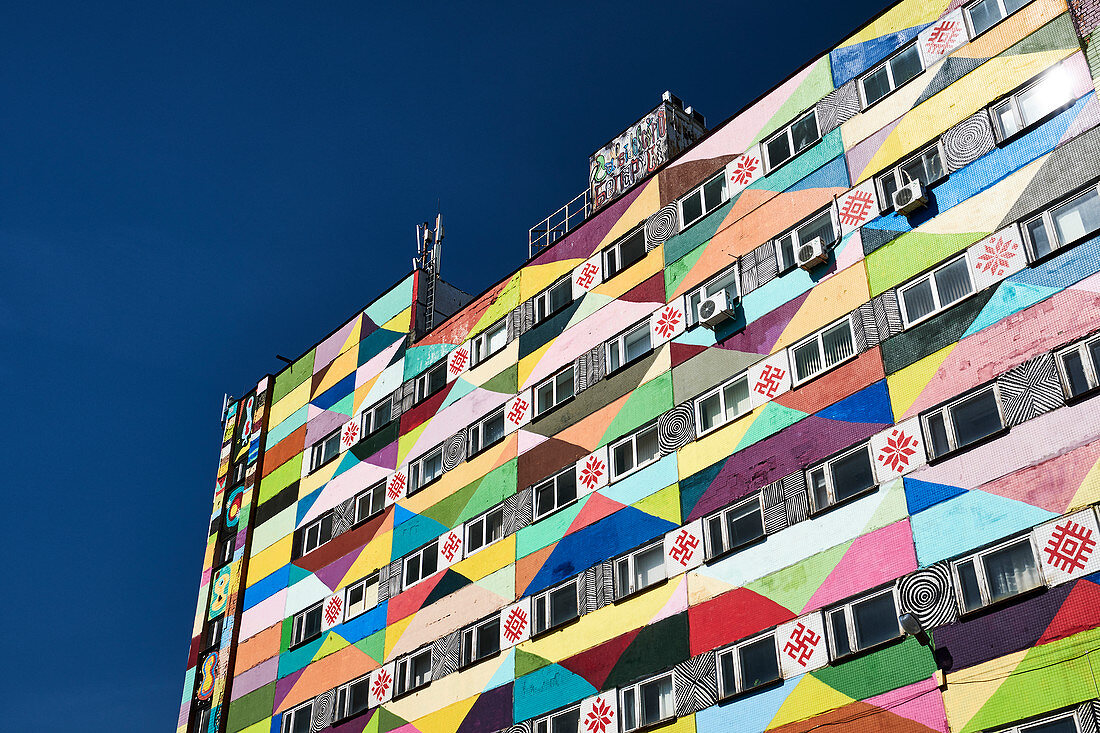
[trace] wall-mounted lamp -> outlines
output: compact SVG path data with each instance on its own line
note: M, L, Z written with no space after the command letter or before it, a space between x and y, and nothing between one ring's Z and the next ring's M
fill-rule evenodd
M941 655L936 649L929 635L917 617L908 611L898 615L899 624L905 633L914 637L922 645L928 647L932 654L934 663L936 667L935 678L940 689L946 689L946 677L944 673L944 667L941 663Z

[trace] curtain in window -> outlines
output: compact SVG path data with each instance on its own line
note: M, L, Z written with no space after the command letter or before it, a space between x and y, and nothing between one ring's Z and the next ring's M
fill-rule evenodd
M795 349L795 362L796 368L799 378L803 378L816 373L822 369L822 364L819 346L815 340Z
M825 332L822 337L822 342L827 365L831 366L845 359L854 353L854 346L849 322L845 322Z
M1054 211L1053 216L1054 224L1057 231L1059 243L1064 245L1100 228L1100 196L1094 188L1087 194Z
M1040 582L1031 547L1029 542L1020 542L987 555L983 558L990 592L991 602L995 602L1018 594L1038 586Z
M971 293L972 289L966 259L963 258L939 270L935 275L936 286L939 293L941 307L945 306L958 300Z

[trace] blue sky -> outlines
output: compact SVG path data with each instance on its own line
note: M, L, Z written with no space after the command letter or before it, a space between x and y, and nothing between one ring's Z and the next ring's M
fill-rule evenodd
M296 356L410 270L415 224L434 215L438 200L447 226L443 276L477 293L525 260L527 229L586 187L587 155L655 105L668 88L717 124L878 11L880 3L807 4L677 3L436 4L320 3L49 3L6 5L0 21L0 369L8 412L0 427L5 448L7 521L3 542L9 568L3 615L9 663L0 675L10 704L4 726L14 730L144 731L175 729L220 439L218 420L223 392L241 393L281 365L274 355Z

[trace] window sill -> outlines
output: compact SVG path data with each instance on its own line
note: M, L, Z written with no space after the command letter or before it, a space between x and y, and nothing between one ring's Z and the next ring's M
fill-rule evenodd
M628 731L627 733L636 733L640 731L652 730L672 723L677 720L677 716L674 714L656 721L640 725Z
M927 463L930 465L934 465L970 451L978 447L986 444L1001 437L1009 432L1010 428L1005 426L984 437L962 446L936 456L929 456Z
M858 347L854 342L854 333L853 335L853 353L849 356L829 366L823 370L812 375L798 380L792 379L791 390L798 389L835 370L845 364L857 358L862 353L854 350ZM791 353L793 359L793 349L788 349Z
M533 511L532 518L532 525L552 516L562 510L576 503L578 499L574 499L554 508L553 510L544 514L536 516Z
M903 641L907 635L903 633L899 633L899 635L873 645L853 651L843 655L835 655L830 648L831 659L828 666L834 666L839 663L843 663L857 659Z
M613 476L609 476L608 483L610 485L622 480L639 472L645 468L659 461L663 457L659 455L655 458L650 460L643 464L638 465L626 472Z
M288 647L288 652L305 646L319 639L323 636L323 632L317 632L317 633L299 642L292 644Z
M576 302L575 300L571 299L570 301L544 316L543 318L539 319L533 313L531 328L527 330L532 330L543 324L544 324L563 312ZM486 360L482 360L479 364L484 362ZM487 357L487 359L492 357Z
M618 604L636 597L652 589L662 586L668 582L668 578L667 576L649 585L639 589L634 590L623 596L618 596L613 600L612 604Z
M704 430L696 422L696 440L699 440L716 432L723 428L739 421L752 413L752 409L749 410L733 417L733 418Z
M724 550L720 553L705 557L704 564L709 565L714 562L723 560L741 551L763 543L767 539L768 535L766 532L760 536L731 547Z
M900 85L895 87L882 97L870 103L866 103L864 100L863 90L861 82L857 81L857 90L860 100L860 113L867 111L883 103L902 89L911 84L925 74L929 68L923 68L920 72L910 79ZM890 59L889 55L886 60ZM875 68L879 68L877 64Z
M827 514L833 510L842 507L859 500L878 491L880 484L875 484L841 500L832 503L824 507L818 508L811 505L810 512L810 517L815 518ZM809 481L807 476L807 488L808 492L812 491L809 487ZM813 503L811 496L810 503Z

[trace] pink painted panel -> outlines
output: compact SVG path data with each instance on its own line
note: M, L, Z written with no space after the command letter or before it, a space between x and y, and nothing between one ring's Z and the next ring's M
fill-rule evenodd
M909 520L906 519L857 538L852 544L837 565L813 595L802 611L803 613L830 605L862 591L891 581L918 568Z

